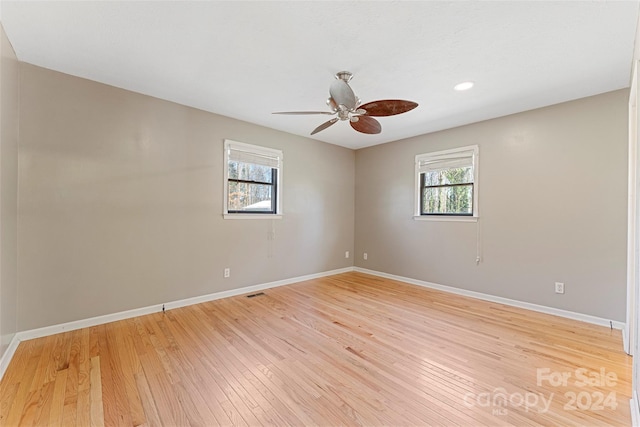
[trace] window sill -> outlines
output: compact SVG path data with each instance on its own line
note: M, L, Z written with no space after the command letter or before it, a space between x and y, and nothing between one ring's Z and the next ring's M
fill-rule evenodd
M282 214L223 214L223 219L238 219L242 220L263 219L282 219Z
M434 221L455 222L478 222L478 216L434 216L414 215L414 220L419 221Z

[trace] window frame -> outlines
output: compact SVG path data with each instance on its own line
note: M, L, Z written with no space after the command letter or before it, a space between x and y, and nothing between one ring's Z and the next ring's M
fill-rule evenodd
M476 222L479 217L479 205L478 201L479 187L479 149L478 145L462 147L420 154L415 156L415 181L414 194L415 198L414 203L414 219L418 220ZM420 163L426 161L445 161L460 157L466 153L471 159L473 171L472 196L472 214L442 213L422 213L422 202L423 179L424 172L420 172ZM469 184L456 184L456 186L463 185Z
M282 150L225 139L224 142L223 167L224 178L223 181L223 217L226 219L261 219L265 218L274 219L280 219L282 216L282 182L283 154ZM245 182L273 186L272 194L275 199L275 212L253 211L243 211L229 210L229 182ZM232 150L241 151L254 155L276 159L277 163L276 167L271 166L272 172L272 183L229 179L229 163Z

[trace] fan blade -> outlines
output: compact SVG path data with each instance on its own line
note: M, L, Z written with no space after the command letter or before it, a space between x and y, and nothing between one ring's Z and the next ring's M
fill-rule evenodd
M410 111L419 105L415 102L403 100L380 100L378 101L374 101L360 106L359 108L366 110L366 115L371 116L379 117L396 115Z
M330 95L333 100L339 105L343 105L350 110L355 109L357 101L356 97L353 91L347 83L342 80L335 80L330 87Z
M320 111L297 111L293 112L274 112L271 114L290 115L310 115L319 114L332 115L336 114L334 112Z
M329 127L335 123L340 119L336 117L337 118L330 119L329 121L325 122L316 128L311 132L311 135L313 135Z
M365 116L359 116L357 122L349 121L352 128L359 132L367 134L379 134L381 131L381 126L379 122L375 119L371 117Z

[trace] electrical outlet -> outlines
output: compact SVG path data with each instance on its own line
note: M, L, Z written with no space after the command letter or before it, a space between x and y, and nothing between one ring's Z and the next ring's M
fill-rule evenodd
M555 282L555 293L560 294L564 294L564 283L559 282Z
M363 254L363 259L366 260L368 259L368 254L366 253Z
M350 254L349 251L345 251L345 258L349 258Z
M230 276L230 268L225 268L224 271L224 278L229 278Z

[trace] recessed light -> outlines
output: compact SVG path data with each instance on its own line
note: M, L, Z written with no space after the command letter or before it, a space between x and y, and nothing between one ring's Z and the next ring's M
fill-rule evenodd
M474 82L470 81L465 81L467 82L462 82L454 86L454 90L459 91L464 91L470 89L474 86Z

